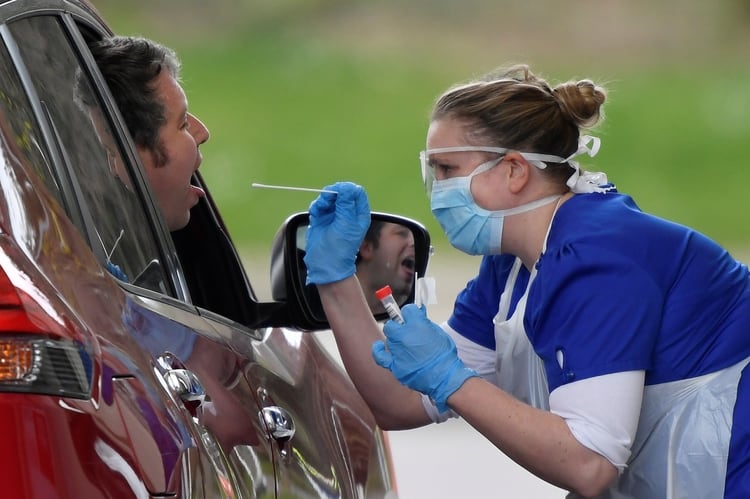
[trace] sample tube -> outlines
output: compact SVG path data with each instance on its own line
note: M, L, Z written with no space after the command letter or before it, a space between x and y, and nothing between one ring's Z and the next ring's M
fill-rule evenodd
M392 291L389 285L387 285L376 291L376 295L383 305L390 318L395 321L401 324L405 324L399 306L392 295Z

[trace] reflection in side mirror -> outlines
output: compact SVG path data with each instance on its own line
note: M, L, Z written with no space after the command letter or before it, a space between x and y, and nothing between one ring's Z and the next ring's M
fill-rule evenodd
M399 306L405 305L414 295L416 264L415 236L411 228L403 223L373 219L359 250L356 261L356 274L373 315L385 314L385 309L376 295L376 291L387 285L391 288L393 296ZM298 228L297 234L297 250L304 252L307 225ZM301 274L306 275L306 267Z
M387 284L391 287L394 297L400 306L413 302L416 276L424 276L428 261L430 244L429 232L420 224L408 218L382 213L372 213L370 226L357 256L357 276L376 320L384 320L388 317L375 292ZM290 310L295 310L295 322L305 329L321 329L329 327L320 300L316 286L306 284L306 267L304 263L305 237L309 221L309 213L300 213L289 218L277 234L272 257L272 295L274 300L297 303Z

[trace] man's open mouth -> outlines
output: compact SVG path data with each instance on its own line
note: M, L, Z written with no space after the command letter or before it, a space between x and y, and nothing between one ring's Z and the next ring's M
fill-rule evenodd
M408 257L403 260L402 259L401 265L407 269L413 271L415 268L415 259L412 257Z

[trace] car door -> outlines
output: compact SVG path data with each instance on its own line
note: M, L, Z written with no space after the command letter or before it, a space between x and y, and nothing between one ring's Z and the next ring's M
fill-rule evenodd
M192 306L176 253L135 164L129 140L121 131L117 114L102 96L100 81L87 63L86 43L78 29L83 26L87 36L102 36L103 29L63 12L48 10L41 14L19 15L2 27L5 42L24 76L27 92L47 133L49 162L40 160L39 164L52 165L45 175L69 217L89 245L89 251L110 274L102 274L108 281L118 280L118 292L98 281L88 292L99 295L108 318L116 317L121 323L113 326L127 332L117 356L132 364L133 378L115 375L125 409L120 411L123 430L130 438L138 464L135 476L157 475L147 489L153 495L181 493L197 497L275 497L272 456L254 455L253 463L236 472L226 460L230 438L253 449L266 439L254 395L243 376L233 376L231 366L240 365L237 356ZM153 391L164 390L182 407L177 413L164 407L165 400L144 403L146 398L168 398ZM127 166L127 177L112 175L112 161ZM132 342L150 355L151 361L144 365ZM240 422L240 429L225 437L225 429L234 421ZM173 426L170 436L155 430L164 424ZM101 331L100 342L112 341L108 331ZM159 485L161 473L172 482ZM162 463L157 467L154 461L160 454Z

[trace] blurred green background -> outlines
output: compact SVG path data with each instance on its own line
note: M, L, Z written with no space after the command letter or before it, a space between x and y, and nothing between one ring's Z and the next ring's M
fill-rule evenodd
M699 229L741 255L750 255L748 142L750 134L750 4L745 0L586 1L422 0L136 0L92 0L116 33L145 35L173 47L183 60L183 81L192 111L212 130L211 140L203 146L204 163L201 168L236 243L247 253L267 252L276 229L289 214L307 209L314 194L250 188L253 182L318 188L338 180L354 180L367 188L373 210L391 212L417 219L429 228L436 248L449 247L431 214L420 177L417 154L423 147L429 111L436 96L452 84L511 63L524 63L553 82L590 77L610 90L605 121L598 131L603 146L598 157L581 161L585 168L605 171L621 191L632 194L643 209Z

